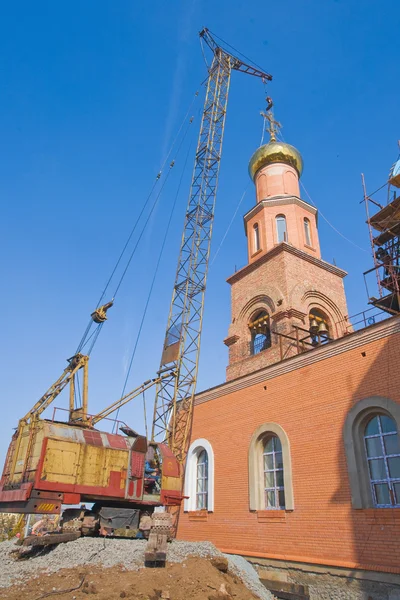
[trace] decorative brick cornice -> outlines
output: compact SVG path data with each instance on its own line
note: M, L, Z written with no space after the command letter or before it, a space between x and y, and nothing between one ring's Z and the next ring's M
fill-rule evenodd
M304 321L307 316L307 314L294 308L290 308L288 311L288 314L289 318L294 318Z
M281 311L274 313L275 314L271 315L271 319L276 322L284 319L289 317L288 311L286 310L282 311Z
M302 320L303 322L306 316L306 313L305 313L293 308L291 308L284 311L280 311L275 313L271 315L271 319L275 321L279 321L286 318L296 318Z
M334 340L327 344L298 355L289 358L251 373L222 384L199 393L195 396L195 405L203 403L259 383L263 383L268 380L322 361L386 337L400 333L400 316L393 316L382 322L375 324L358 331L350 333L344 337Z
M226 281L231 285L256 269L267 261L283 252L286 252L304 260L338 276L338 277L343 278L347 275L347 272L318 258L312 256L307 253L284 242L282 242L263 255L258 259L252 263L247 265L229 277Z
M239 340L239 336L237 335L233 335L228 337L222 342L228 347L230 346L237 342Z
M270 206L282 206L290 204L294 204L306 210L315 216L317 213L317 209L305 201L300 198L296 196L277 196L268 199L264 199L259 202L243 216L245 230L246 232L246 225L247 221L265 207Z

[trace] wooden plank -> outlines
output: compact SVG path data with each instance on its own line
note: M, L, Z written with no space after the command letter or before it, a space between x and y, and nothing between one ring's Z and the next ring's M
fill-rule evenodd
M309 600L310 597L309 594L308 586L300 585L288 582L271 580L270 580L261 577L260 582L277 598L281 600Z
M26 537L23 542L23 546L30 546L34 547L39 546L43 546L57 544L75 540L81 536L81 532L68 532L70 533L54 534L41 536L37 536L31 535Z

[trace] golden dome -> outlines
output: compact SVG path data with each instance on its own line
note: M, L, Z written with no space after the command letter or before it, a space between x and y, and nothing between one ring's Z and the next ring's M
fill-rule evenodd
M300 177L303 170L303 161L300 152L293 146L286 143L275 141L271 141L268 143L258 148L251 158L249 165L249 173L253 181L256 174L259 169L269 164L276 163L284 163L294 167Z

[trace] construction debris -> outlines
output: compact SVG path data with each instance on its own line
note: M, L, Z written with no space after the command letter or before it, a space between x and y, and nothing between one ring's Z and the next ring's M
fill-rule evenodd
M0 544L0 597L9 600L34 600L62 593L65 599L83 600L88 595L100 600L108 600L112 598L127 598L145 600L167 600L206 599L210 596L227 600L250 600L254 598L273 600L272 596L261 583L255 570L243 557L223 555L210 542L184 542L174 541L168 545L168 561L165 569L143 569L146 540L80 538L67 544L61 544L53 549L42 549L40 554L28 560L18 560L12 552L15 547L13 542L6 541Z

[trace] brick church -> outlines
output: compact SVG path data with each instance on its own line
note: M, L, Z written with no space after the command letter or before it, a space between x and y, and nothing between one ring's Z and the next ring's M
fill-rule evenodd
M231 287L231 321L225 343L230 351L225 383L196 394L191 444L188 455L185 487L186 501L180 520L178 538L190 540L210 540L224 552L244 555L258 566L269 581L309 585L310 598L400 598L400 450L398 430L400 422L400 320L396 316L356 329L349 321L343 282L346 272L322 259L319 244L316 209L300 197L299 182L303 167L300 151L288 144L277 141L272 131L271 140L253 153L248 169L255 186L255 205L244 217L249 263L227 279Z

